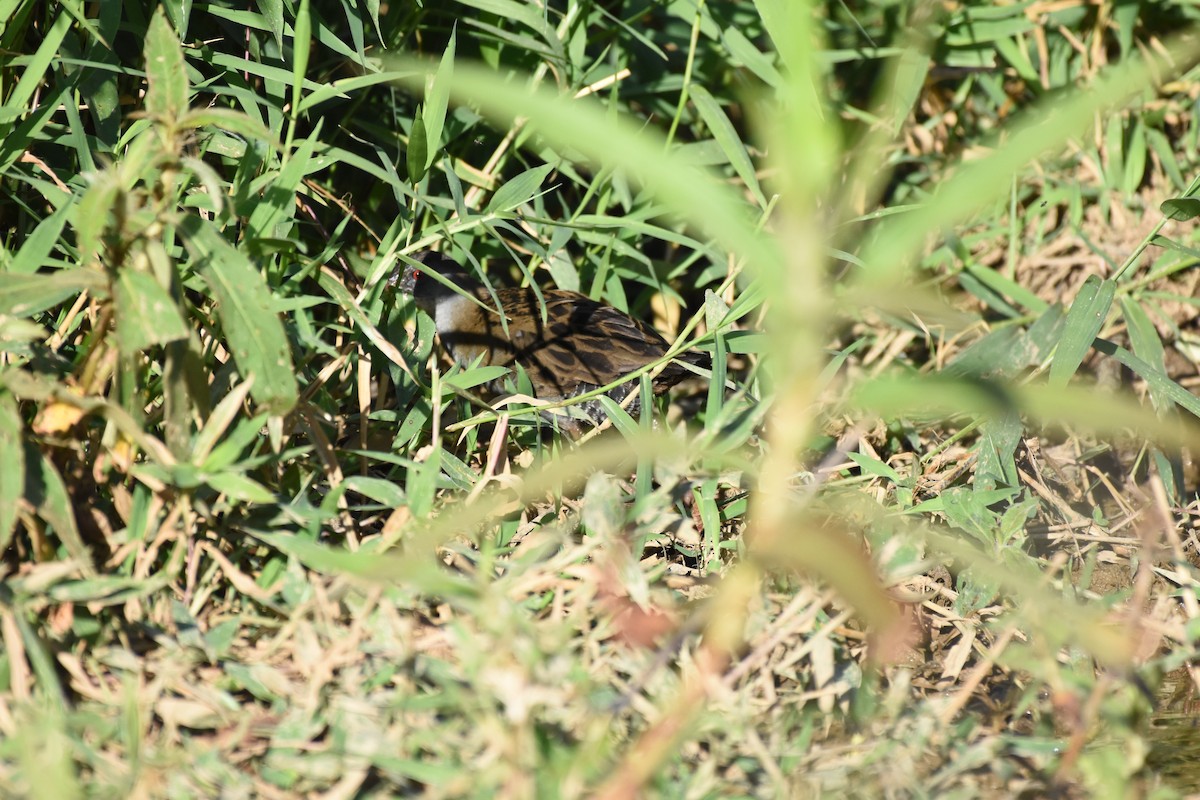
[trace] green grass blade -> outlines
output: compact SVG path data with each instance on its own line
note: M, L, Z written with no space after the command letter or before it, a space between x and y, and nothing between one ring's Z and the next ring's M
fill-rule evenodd
M1087 278L1067 313L1064 329L1049 369L1049 382L1051 386L1063 386L1076 372L1106 320L1115 295L1116 285L1113 280L1103 280L1093 275Z

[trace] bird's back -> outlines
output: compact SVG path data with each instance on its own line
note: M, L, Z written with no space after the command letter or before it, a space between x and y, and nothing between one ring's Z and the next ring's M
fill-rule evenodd
M650 326L616 309L575 292L560 290L544 290L545 321L536 294L528 288L499 289L496 294L507 317L507 332L496 314L460 297L444 330L439 319L439 334L456 359L467 364L482 356L481 364L507 366L519 364L529 376L537 395L543 399L567 398L614 381L663 357L670 345ZM669 363L655 383L656 391L662 391L689 374L685 368ZM683 359L703 367L703 355L686 353ZM478 298L489 307L495 302L486 290L479 290Z

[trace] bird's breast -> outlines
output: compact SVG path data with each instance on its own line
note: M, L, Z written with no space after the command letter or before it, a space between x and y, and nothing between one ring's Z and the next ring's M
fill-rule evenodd
M483 366L509 363L512 359L512 347L495 317L464 296L441 301L438 306L435 319L439 337L447 351L456 361L465 366L477 363Z

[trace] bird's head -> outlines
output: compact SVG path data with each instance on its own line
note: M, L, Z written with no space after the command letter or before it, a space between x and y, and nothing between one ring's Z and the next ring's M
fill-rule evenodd
M459 295L450 284L468 292L478 285L478 281L468 274L459 263L439 253L431 251L422 251L412 256L412 260L421 265L405 264L402 270L398 267L389 279L389 285L398 287L401 292L412 296L417 306L432 316L441 300Z

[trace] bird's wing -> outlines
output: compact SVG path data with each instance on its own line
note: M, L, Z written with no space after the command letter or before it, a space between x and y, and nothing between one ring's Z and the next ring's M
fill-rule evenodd
M568 396L582 389L607 384L659 358L666 352L667 344L659 334L647 325L613 308L574 292L553 290L544 292L546 321L542 323L541 310L532 292L512 297L506 307L509 318L509 336L515 361L524 367L542 396Z

